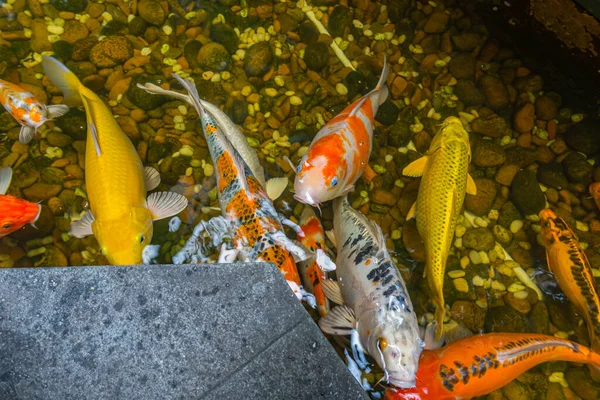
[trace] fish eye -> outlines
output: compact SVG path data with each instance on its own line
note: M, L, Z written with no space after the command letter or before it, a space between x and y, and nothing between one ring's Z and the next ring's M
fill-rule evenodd
M550 222L549 221L545 221L547 222L544 222L544 227L546 228L550 228L551 226Z
M13 226L12 225L11 223L7 223L3 225L2 228L5 229L9 229Z
M338 181L338 177L336 175L331 181L331 187L333 187L337 185Z
M145 239L145 236L143 235L141 235L140 240L140 244L144 243Z
M388 344L388 342L386 338L385 337L381 337L377 339L377 344L380 350L383 351L387 348Z

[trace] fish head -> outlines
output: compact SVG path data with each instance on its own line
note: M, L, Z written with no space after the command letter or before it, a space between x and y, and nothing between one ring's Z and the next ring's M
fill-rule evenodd
M452 142L458 142L467 146L469 155L469 159L471 154L470 149L469 136L467 132L464 128L460 120L456 117L448 117L442 124L440 129L433 139L430 145L429 154L438 149L446 146Z
M319 154L313 157L308 153L301 161L297 168L297 172L294 184L295 198L299 201L317 208L322 203L337 197L344 189L345 170L341 164L337 164L326 154Z
M47 117L48 113L46 106L36 101L29 103L28 106L28 113L24 115L24 119L27 124L32 127L37 129L47 121L49 121Z
M562 218L558 217L551 209L547 208L541 211L539 215L540 219L541 229L541 236L546 246L549 246L555 243L560 237L563 233L571 231L570 230Z
M18 230L27 224L35 222L39 217L41 211L41 207L38 203L33 203L17 198L10 196L4 196L0 195L0 210L2 210L0 217L0 238Z
M106 257L111 265L133 265L142 263L142 253L146 245L151 243L153 233L152 216L146 207L134 207L126 217L111 221L105 222L95 221L93 227L94 233L101 247L102 252Z
M414 327L411 327L409 321L411 317L404 318L397 315L392 316L388 315L382 318L380 314L380 321L376 328L370 332L368 343L368 351L385 373L389 383L400 388L409 388L415 386L420 354L422 350L422 342L419 337L415 322Z

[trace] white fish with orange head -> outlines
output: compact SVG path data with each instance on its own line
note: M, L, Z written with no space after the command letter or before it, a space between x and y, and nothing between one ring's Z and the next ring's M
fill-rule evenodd
M324 293L333 301L341 305L334 308L318 322L324 333L342 335L358 335L361 344L383 370L387 381L395 386L404 388L413 387L423 343L420 337L417 319L405 283L387 251L384 238L380 227L352 208L345 196L334 200L334 227L337 252L337 282L330 280L323 282Z
M369 93L357 100L332 119L317 133L308 150L296 168L297 172L294 184L295 197L298 201L314 206L348 193L354 189L354 185L368 166L368 162L372 147L374 118L380 105L387 99L388 92L386 81L389 70L385 58L381 76L375 89Z
M24 144L29 143L35 135L38 128L48 121L61 116L69 111L69 107L65 105L46 105L42 103L31 93L17 85L0 79L0 102L7 112L13 116L22 127L19 136L19 141Z

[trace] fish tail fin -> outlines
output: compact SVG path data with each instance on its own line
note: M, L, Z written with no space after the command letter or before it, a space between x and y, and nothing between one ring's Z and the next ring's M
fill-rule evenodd
M49 56L42 56L42 65L46 74L52 83L62 90L64 97L64 103L69 107L81 106L82 102L79 92L82 84L75 74L71 71L63 64L54 58Z
M387 61L387 57L384 56L384 64L380 78L374 91L378 91L378 101L380 105L386 101L388 96L388 88L386 84L386 81L389 74L389 67Z
M440 341L442 339L443 333L443 323L445 316L445 311L446 313L445 307L442 299L441 304L436 302L435 318L436 324L437 322L435 329L435 337L436 341Z
M200 116L201 117L206 114L206 113L201 103L199 94L195 85L192 81L183 78L176 74L173 74L173 76L183 87L187 91L189 95L190 100L192 104Z
M0 194L6 194L10 185L12 178L12 169L9 167L3 167L5 168L0 168Z
M591 347L590 357L592 362L588 365L592 379L597 382L600 381L600 338L594 335L591 339L590 349Z

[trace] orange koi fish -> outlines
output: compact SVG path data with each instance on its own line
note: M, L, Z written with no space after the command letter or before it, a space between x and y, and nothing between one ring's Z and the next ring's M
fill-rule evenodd
M600 210L600 182L593 182L589 187L590 194L591 194L595 202L598 209Z
M41 205L8 195L6 193L11 182L12 176L12 169L8 167L0 168L0 238L18 230L27 224L33 224L39 218L41 211Z
M317 207L324 202L348 193L354 189L354 185L368 166L368 161L372 147L372 143L374 119L380 105L386 100L388 93L386 82L389 70L386 59L384 65L380 79L375 89L353 103L322 127L313 140L307 152L298 164L294 187L296 200Z
M325 273L321 268L317 259L318 255L316 255L298 264L299 270L301 276L304 289L311 293L315 296L318 311L320 316L325 316L328 312L330 308L329 300L324 293L322 283L327 278ZM305 206L300 218L300 227L301 229L298 233L298 241L304 246L314 253L325 250L324 232L320 221L315 214L311 207Z
M423 352L419 364L416 387L407 389L389 388L386 392L385 398L389 400L419 400L434 399L439 400L466 399L485 395L500 388L528 370L544 362L553 361L565 361L588 364L597 369L600 369L600 355L583 346L571 341L547 335L502 333L492 333L472 337L458 341L437 350Z
M285 236L280 216L276 211L271 200L257 178L212 116L202 106L196 87L192 82L183 79L177 75L173 75L188 93L200 118L211 157L214 162L217 181L217 187L224 228L223 236L227 234L231 235L233 248L227 259L220 257L220 261L231 262L238 258L245 262L270 262L274 263L297 295L301 291L300 280L294 258L294 254L306 258L305 251ZM188 247L181 252L172 259L179 261L187 259ZM148 92L153 93L155 89L144 87ZM161 94L170 94L171 91L161 90Z
M589 261L584 251L581 247L577 236L567 225L564 220L559 217L550 209L545 209L540 212L541 226L541 235L545 244L548 266L565 294L581 313L586 321L591 347L595 352L600 352L600 292L595 282Z
M33 94L18 86L4 80L0 80L0 102L3 106L22 126L19 136L19 141L24 144L29 143L35 135L38 128L48 121L61 116L68 112L69 108L65 105L45 105L39 102Z

